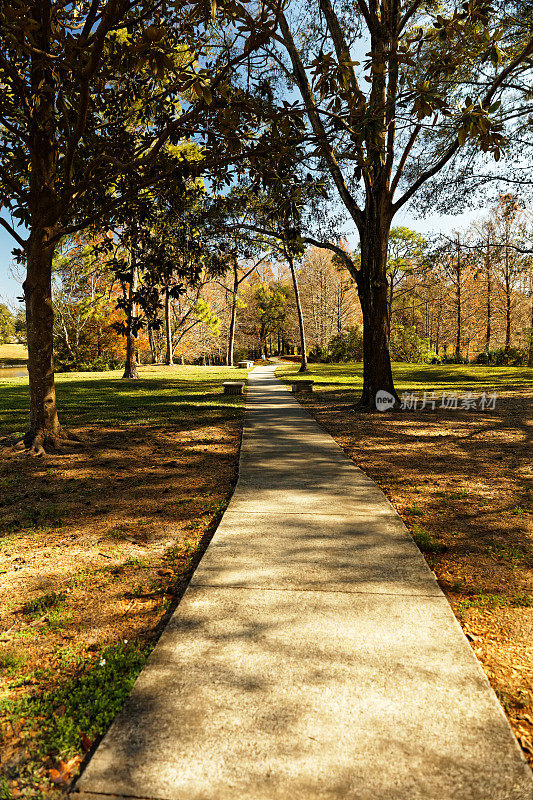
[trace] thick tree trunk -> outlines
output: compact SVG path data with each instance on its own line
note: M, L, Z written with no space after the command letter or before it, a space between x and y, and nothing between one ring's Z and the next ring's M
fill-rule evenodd
M298 318L300 338L301 356L301 363L299 371L301 373L308 371L308 364L306 350L306 346L305 327L301 303L297 277L292 257L287 255L287 259L290 268L293 284Z
M37 449L45 448L47 444L55 444L60 432L60 426L56 406L53 359L53 315L51 285L52 262L54 247L47 242L45 232L39 229L33 231L30 240L27 261L27 276L23 286L26 304L30 411L29 428L24 438L26 446Z
M389 348L390 330L388 307L387 255L390 220L386 213L370 214L367 209L366 219L360 231L361 255L361 266L356 277L363 318L363 388L361 397L357 405L361 409L376 410L376 393L381 390L387 392L398 401L393 381Z
M41 53L48 53L51 33L51 4L49 0L35 6L38 21L36 41L38 50L31 57L31 77L32 93L41 101L33 108L30 128L29 147L31 163L29 186L29 207L31 218L31 231L26 250L27 275L23 285L26 308L30 404L29 427L24 438L25 445L41 455L47 444L55 445L60 432L55 393L53 357L53 313L51 283L52 263L54 251L54 237L57 233L58 205L55 183L57 166L57 147L55 139L54 93L50 65Z
M171 299L168 286L165 290L165 334L166 342L165 365L173 365L173 348L171 322Z
M125 370L122 379L139 379L136 363L135 352L136 339L133 327L134 317L134 295L137 289L137 268L135 263L132 264L132 277L128 292L127 317L126 346L126 355Z

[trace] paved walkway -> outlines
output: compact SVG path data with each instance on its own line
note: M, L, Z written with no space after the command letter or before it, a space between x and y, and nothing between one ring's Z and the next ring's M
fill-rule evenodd
M401 521L379 489L357 469L275 378L269 365L251 372L239 483L224 518L183 599L138 680L129 699L75 787L77 800L113 795L164 800L471 800L533 800L533 780L503 713L446 600Z

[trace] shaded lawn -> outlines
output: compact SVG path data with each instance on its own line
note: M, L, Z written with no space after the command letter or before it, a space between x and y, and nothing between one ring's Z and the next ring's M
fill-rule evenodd
M395 385L397 392L461 392L491 390L493 391L533 387L533 367L492 367L488 366L451 364L447 365L427 365L396 362L392 366ZM350 391L361 391L363 381L363 363L348 363L346 364L309 364L309 373L300 377L313 379L316 384L315 389L319 391L338 388ZM297 373L298 365L288 364L280 365L275 374L282 379L289 378Z
M164 614L172 612L228 503L236 478L245 398L223 395L222 381L237 374L237 369L181 367L142 368L140 381L121 381L119 372L63 374L56 377L61 422L83 438L81 447L35 459L11 448L0 448L0 797L63 798L87 751L113 720L155 640ZM0 383L0 436L25 429L27 409L27 378Z

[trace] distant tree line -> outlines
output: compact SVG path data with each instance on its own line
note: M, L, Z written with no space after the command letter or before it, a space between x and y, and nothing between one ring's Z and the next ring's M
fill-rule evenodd
M134 362L231 364L240 359L274 355L298 357L302 355L300 326L290 268L280 253L255 240L255 251L234 236L234 249L216 258L194 253L194 258L203 259L199 268L180 276L170 266L158 281L140 263L136 275L120 272L99 245L99 240L111 240L109 232L104 238L70 237L58 251L53 270L54 342L57 363L61 369L110 369L126 362L128 319L134 319L133 356ZM403 226L391 229L387 260L388 306L391 360L431 363L473 361L484 364L532 364L533 266L531 214L510 195L502 195L496 205L467 229L444 236L424 236ZM364 356L362 316L356 285L342 259L328 248L308 247L295 264L308 358L313 361L358 361ZM356 264L359 254L341 242L337 243ZM133 311L126 299L133 297Z

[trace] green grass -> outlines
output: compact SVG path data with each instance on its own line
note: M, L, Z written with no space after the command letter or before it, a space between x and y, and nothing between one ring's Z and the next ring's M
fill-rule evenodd
M502 705L507 713L517 710L529 709L533 707L533 695L526 690L520 689L516 691L508 690L506 691L496 688L496 693Z
M412 528L411 533L415 542L421 551L425 553L436 553L443 552L445 548L436 538L433 533L419 525L415 524Z
M533 387L533 368L525 367L494 367L474 365L426 365L402 363L398 362L392 365L396 390L400 392L430 392L465 393L469 391L480 392L484 390L501 391L512 389ZM311 364L305 377L315 381L314 391L361 390L363 381L363 363L347 363L345 364ZM288 382L297 372L300 365L284 363L275 371L278 377Z
M15 674L24 667L27 661L27 657L25 653L21 652L4 652L0 654L0 669L10 675Z
M487 610L491 611L497 608L506 607L533 607L533 596L527 595L518 595L510 596L498 594L485 594L483 593L461 601L457 610L457 616L461 619L464 615L465 611L472 608L480 610Z
M87 373L65 373L56 375L56 390L59 413L62 424L73 427L96 425L142 425L146 427L198 426L214 424L222 419L240 417L245 399L241 396L223 395L222 382L235 377L237 370L223 367L204 367L178 366L173 368L143 367L139 370L141 377L136 381L121 381L122 371ZM27 377L0 381L0 437L24 431L27 423L29 403ZM246 377L245 370L238 370L240 380Z
M26 346L21 344L0 344L0 366L7 366L24 364L27 361L28 355Z
M91 741L104 732L120 709L144 663L150 647L136 642L121 642L102 650L95 660L86 656L79 659L73 674L61 679L52 691L13 700L0 701L0 710L9 718L15 720L25 718L27 727L36 729L36 734L31 747L43 756L52 755L65 760L79 751L81 732Z
M23 615L27 616L31 619L36 619L45 614L53 610L58 611L62 610L65 604L66 596L66 592L50 592L25 603L22 609Z
M488 553L492 556L497 559L508 562L524 563L531 563L533 566L533 549L519 546L509 545L497 541L493 541L489 544Z

